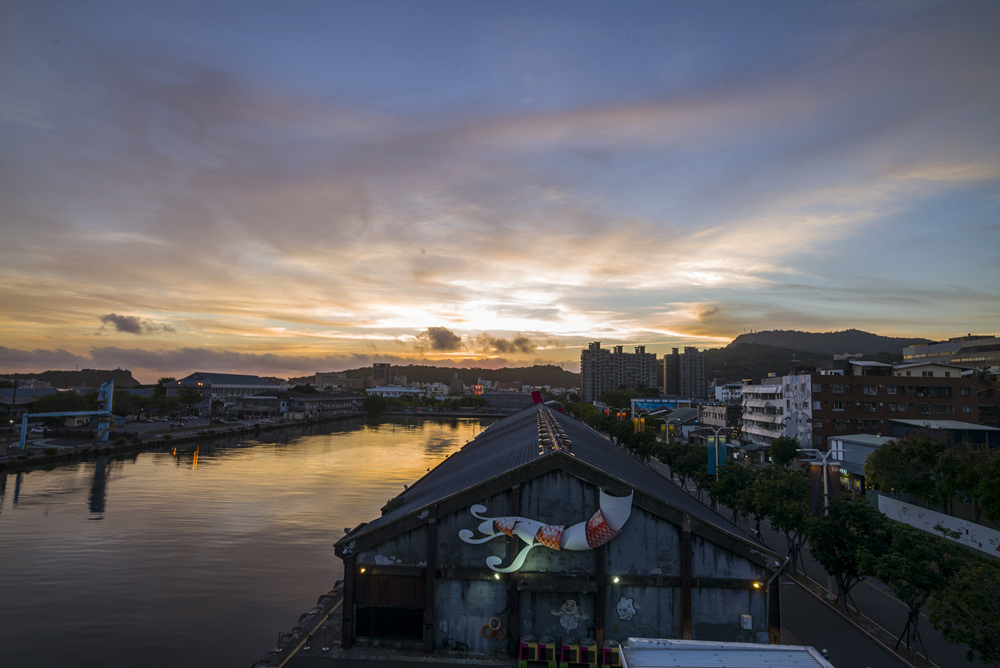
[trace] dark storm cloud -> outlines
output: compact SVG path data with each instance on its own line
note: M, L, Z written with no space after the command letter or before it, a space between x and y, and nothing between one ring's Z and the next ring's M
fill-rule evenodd
M431 327L426 330L417 336L416 349L422 351L435 351L440 352L461 350L462 346L462 339L461 337L445 327Z
M519 334L509 339L482 334L478 337L477 341L483 351L503 353L507 354L512 353L529 353L534 352L537 348L537 344L527 337L523 335Z
M145 335L159 333L176 333L176 330L169 326L149 322L134 316L119 315L114 313L112 313L101 316L102 323L113 326L116 331L138 335Z

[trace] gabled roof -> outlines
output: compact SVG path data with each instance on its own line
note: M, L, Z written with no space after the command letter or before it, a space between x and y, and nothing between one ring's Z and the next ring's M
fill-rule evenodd
M278 388L274 384L255 375L214 373L196 372L180 380L179 382L196 379L202 379L216 386L259 386L263 388Z
M588 470L597 478L612 478L625 487L740 539L747 540L737 528L674 484L599 433L574 418L540 404L536 404L496 422L409 487L392 502L396 506L378 518L357 528L338 541L337 545L358 539L446 500L465 494L476 498L469 503L480 502L487 492L478 488L494 483L507 474L529 468Z

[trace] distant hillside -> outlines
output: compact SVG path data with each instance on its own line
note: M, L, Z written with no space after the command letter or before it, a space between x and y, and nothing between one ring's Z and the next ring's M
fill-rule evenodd
M51 370L38 373L18 374L19 378L35 378L50 384L54 388L59 389L96 387L109 380L114 380L116 389L135 388L141 385L132 375L130 371L122 369L106 370L83 369L81 370Z
M798 368L809 367L814 368L830 364L834 355L827 353L812 353L758 344L734 342L725 348L704 350L708 378L724 378L734 382L742 380L763 378L772 373L781 376L790 374Z
M456 375L466 385L473 385L480 379L501 383L506 383L518 381L523 384L535 386L548 385L554 387L574 388L580 386L580 374L569 372L555 365L537 365L529 367L519 367L495 369L442 367L423 365L408 365L404 366L392 365L391 376L404 375L408 382L427 383L439 382L449 384ZM361 378L372 375L372 367L363 367L343 372L350 378ZM312 382L312 376L290 379L293 382Z
M737 337L728 347L734 347L744 344L754 344L798 351L825 353L832 355L848 353L862 353L866 355L873 355L879 353L888 353L901 356L903 348L912 345L931 343L930 339L908 338L886 337L854 329L844 331L823 333L814 333L789 330L776 330L743 334Z

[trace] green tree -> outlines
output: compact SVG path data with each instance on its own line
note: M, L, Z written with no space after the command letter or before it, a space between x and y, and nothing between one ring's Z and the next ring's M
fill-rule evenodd
M30 412L37 413L82 411L97 410L96 393L92 392L85 394L81 394L75 391L65 391L63 392L55 392L39 397L34 404Z
M1000 522L1000 453L994 451L990 459L980 462L979 466L981 470L978 483L973 493L977 506L984 516L995 522Z
M310 384L303 384L301 385L297 385L291 388L291 392L292 391L300 393L305 393L314 394L319 393L319 390L314 386Z
M375 394L370 394L365 397L364 406L366 411L369 416L375 416L388 409L388 401L382 396Z
M776 464L783 467L788 466L800 453L800 445L798 440L792 437L786 436L782 436L775 439L771 442L769 450L772 461Z
M916 651L916 644L923 645L919 632L918 623L921 611L931 597L943 591L953 577L959 573L964 563L955 544L900 523L892 522L890 526L891 541L889 549L882 555L871 554L864 557L861 568L870 572L893 590L897 598L907 606L908 611L907 622L897 640L895 650L905 637L906 646Z
M176 396L179 402L188 412L192 411L193 407L197 405L202 401L202 397L199 391L194 387L185 387L180 390Z
M946 588L933 596L928 604L931 622L949 642L968 645L967 659L971 662L977 653L984 663L1000 665L1000 563L978 560L964 568L948 583Z
M938 486L935 468L942 453L948 447L945 442L919 432L913 432L903 437L887 443L868 456L865 463L865 471L867 480L870 485L883 490L893 490L906 493L921 499L932 505L944 500Z
M621 388L622 389L611 390L604 392L601 397L601 402L609 406L613 406L621 408L628 408L631 404L631 400L637 396L636 392Z
M732 521L739 526L742 515L748 510L744 506L748 497L747 493L752 486L755 474L753 470L748 467L729 459L718 468L718 479L709 484L709 495L714 501L732 509Z
M890 528L884 515L864 500L831 499L829 515L817 517L809 526L808 537L811 554L836 581L838 589L838 601L842 600L847 611L851 589L868 575L876 557L882 556L890 547Z
M785 536L788 555L793 573L801 562L801 550L807 540L807 532L812 519L810 504L809 479L803 472L772 465L761 469L753 485L753 499L757 510L770 520L771 526Z

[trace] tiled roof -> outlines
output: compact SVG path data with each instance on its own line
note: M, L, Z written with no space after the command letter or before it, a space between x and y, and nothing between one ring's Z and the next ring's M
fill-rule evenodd
M518 468L548 458L571 458L621 481L629 487L710 524L738 533L735 527L675 485L600 434L576 419L538 404L496 422L413 484L397 498L398 506L348 536L353 539L456 494L483 484ZM555 449L543 446L539 421L546 421L558 445Z

